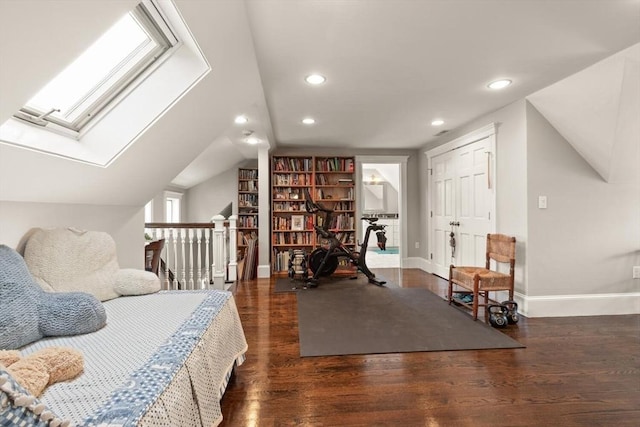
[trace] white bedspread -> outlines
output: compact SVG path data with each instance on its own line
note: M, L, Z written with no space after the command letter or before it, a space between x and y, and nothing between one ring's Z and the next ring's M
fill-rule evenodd
M60 417L71 419L78 426L182 426L189 427L217 425L222 420L219 402L234 364L242 364L247 346L233 297L227 291L167 291L155 294L131 297L121 297L104 303L107 314L107 326L97 332L80 336L43 339L20 350L25 354L51 346L67 346L81 350L85 359L85 371L78 379L50 386L40 399Z

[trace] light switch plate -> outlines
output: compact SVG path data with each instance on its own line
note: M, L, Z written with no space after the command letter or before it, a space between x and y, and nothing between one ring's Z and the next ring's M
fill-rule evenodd
M538 208L541 209L546 209L547 207L547 197L545 196L539 196L538 199Z

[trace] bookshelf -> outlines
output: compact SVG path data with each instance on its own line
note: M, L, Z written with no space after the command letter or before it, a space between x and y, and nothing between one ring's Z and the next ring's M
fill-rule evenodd
M247 249L249 244L249 240L253 240L257 239L258 233L258 168L238 168L238 210L237 233L237 256L238 262L244 260L247 255ZM248 267L243 263L244 268ZM253 260L254 265L256 260Z
M335 210L333 222L330 227L346 245L355 247L356 226L355 215L354 157L320 156L273 156L271 180L272 194L272 222L271 226L272 244L272 272L279 275L288 271L289 249L301 249L308 253L321 244L313 227L315 221L321 226L323 218L320 214L317 218L306 212L304 204L304 188L307 188L315 201Z

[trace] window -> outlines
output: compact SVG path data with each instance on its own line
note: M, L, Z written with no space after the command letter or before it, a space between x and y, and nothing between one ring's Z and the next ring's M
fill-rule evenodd
M179 223L181 220L181 203L182 193L170 192L166 191L165 194L165 221L168 223Z
M61 127L75 131L79 131L133 83L169 49L177 44L177 40L154 4L149 0L145 0L131 12L120 19L88 49L37 93L15 116L19 118L40 126L52 128Z
M153 200L151 200L145 205L144 212L145 223L149 223L153 222Z

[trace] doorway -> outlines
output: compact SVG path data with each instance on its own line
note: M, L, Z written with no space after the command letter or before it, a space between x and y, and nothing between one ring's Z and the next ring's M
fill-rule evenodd
M386 225L385 232L387 239L385 252L377 248L377 240L375 234L370 235L366 257L367 266L371 268L402 268L402 257L406 250L404 243L403 232L406 228L406 202L403 196L403 191L406 186L406 165L407 157L389 156L364 156L356 158L358 195L357 218L376 217L378 223ZM358 233L359 242L363 241L368 223L364 219L359 222Z
M427 152L429 177L428 191L429 233L429 257L432 273L448 278L449 264L484 266L486 235L495 231L495 205L496 201L495 160L495 128L492 124Z

